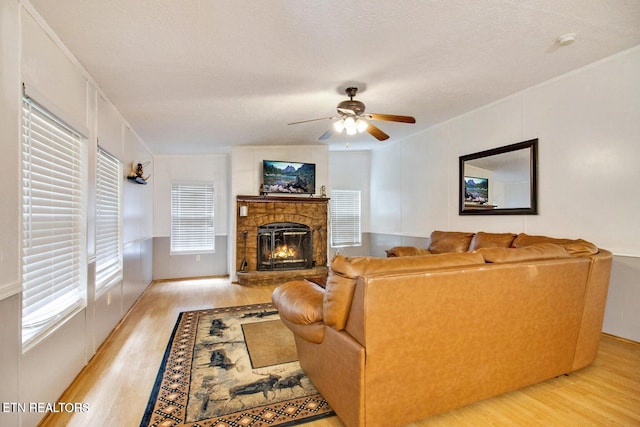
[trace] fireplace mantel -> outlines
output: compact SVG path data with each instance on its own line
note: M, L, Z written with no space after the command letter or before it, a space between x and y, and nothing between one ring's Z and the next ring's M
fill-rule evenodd
M265 203L271 202L282 203L293 203L297 202L308 203L324 203L326 204L330 199L325 197L301 196L272 196L266 195L262 196L244 195L237 195L237 202L242 202Z
M239 283L248 285L261 284L270 284L299 278L323 276L327 274L328 220L328 206L329 198L323 197L299 196L272 196L266 195L260 196L238 195L236 199L236 269ZM262 225L276 222L289 222L303 224L309 227L313 232L313 265L312 269L290 270L279 272L257 271L258 229ZM241 212L247 215L241 217Z

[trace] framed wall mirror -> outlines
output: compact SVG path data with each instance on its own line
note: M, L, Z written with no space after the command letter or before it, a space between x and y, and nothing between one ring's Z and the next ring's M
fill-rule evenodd
M532 139L527 141L487 150L459 157L459 215L537 215L537 151L538 139Z

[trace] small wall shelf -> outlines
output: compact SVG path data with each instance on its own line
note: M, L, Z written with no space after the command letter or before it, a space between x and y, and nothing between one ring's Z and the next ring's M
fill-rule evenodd
M132 177L127 177L128 180L134 183L140 184L143 185L147 185L147 180L146 182L143 178L136 176Z

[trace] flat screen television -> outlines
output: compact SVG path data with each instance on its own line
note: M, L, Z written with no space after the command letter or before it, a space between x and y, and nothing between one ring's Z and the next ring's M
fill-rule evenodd
M315 193L315 164L311 163L294 162L286 161L263 160L263 182L262 193L286 193L309 194L311 195Z
M488 202L488 179L486 178L464 176L465 188L465 202L468 203L484 204Z

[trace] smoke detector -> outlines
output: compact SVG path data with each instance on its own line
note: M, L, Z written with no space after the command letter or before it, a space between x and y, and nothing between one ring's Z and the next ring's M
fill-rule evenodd
M576 37L576 33L569 33L558 37L555 42L561 46L566 46L571 44L575 41Z

